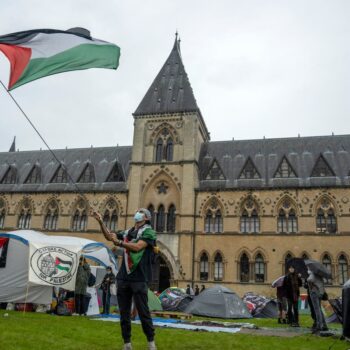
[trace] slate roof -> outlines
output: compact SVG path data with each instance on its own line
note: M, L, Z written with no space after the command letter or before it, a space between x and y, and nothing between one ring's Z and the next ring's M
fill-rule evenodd
M209 142L202 145L199 162L200 174L200 190L218 189L263 188L302 187L323 187L350 186L350 135L340 135L338 136L327 136L284 138L251 140L241 140ZM326 177L311 177L312 171L317 160L322 154L336 176ZM294 178L274 178L277 168L285 155L298 177ZM260 179L239 179L239 175L249 156L260 175ZM218 162L223 172L225 180L206 180L206 177L215 158Z
M129 169L129 163L131 159L132 146L116 147L83 148L73 149L67 149L53 150L58 159L64 163L73 179L76 183L88 161L93 165L95 173L95 183L79 183L78 185L81 190L86 192L91 191L110 191L117 192L126 190L126 185ZM17 170L18 178L16 184L0 184L0 192L63 192L76 191L76 188L70 183L50 183L51 180L59 165L52 155L48 150L41 150L37 151L0 152L0 182L10 165L15 166ZM36 184L23 184L35 164L40 167L42 176L42 183ZM116 162L118 162L118 167L122 170L125 181L117 182L105 182L109 174Z
M137 116L153 114L176 113L181 112L200 112L196 101L186 72L182 60L180 50L180 43L176 36L175 42L171 52L165 63L156 77L139 105L133 115Z

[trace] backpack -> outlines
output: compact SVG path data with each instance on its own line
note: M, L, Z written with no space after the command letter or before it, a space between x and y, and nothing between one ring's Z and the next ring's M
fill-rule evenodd
M96 282L96 278L94 274L90 272L88 280L88 287L92 287L94 286Z

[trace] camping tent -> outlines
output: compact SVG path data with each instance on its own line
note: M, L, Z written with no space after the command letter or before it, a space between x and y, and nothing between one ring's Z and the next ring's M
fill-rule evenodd
M76 273L80 255L82 254L87 258L94 261L98 264L104 266L111 266L115 274L117 270L117 263L112 253L107 246L101 243L86 239L76 237L64 236L50 236L31 230L22 230L4 233L0 233L0 238L4 247L6 242L6 254L1 254L0 277L0 302L24 302L42 304L51 304L53 287L61 287L68 290L74 290Z
M186 308L189 303L192 302L193 297L186 294L184 289L175 287L170 287L165 290L159 295L159 299L161 302L162 308L167 311L178 311L183 312Z
M258 295L252 292L247 292L243 297L244 302L247 306L251 313L253 317L258 318L274 318L278 317L278 309L276 301L260 295Z
M201 316L224 318L252 318L246 306L240 297L230 289L217 284L214 287L208 288L203 291L197 296L194 299L186 308L185 312Z
M148 306L150 311L162 311L163 309L160 301L156 295L149 289L148 290Z

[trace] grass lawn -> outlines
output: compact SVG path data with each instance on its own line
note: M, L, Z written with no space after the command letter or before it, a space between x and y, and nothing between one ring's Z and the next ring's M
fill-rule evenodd
M121 349L122 343L119 323L94 321L84 317L62 317L32 313L8 312L8 317L3 316L6 311L0 310L0 350L72 350L106 350ZM345 350L350 348L350 344L346 343L335 338L322 338L311 335L303 335L291 338L286 338L271 336L258 336L247 334L234 334L199 332L157 328L156 342L159 350L203 349L266 350L304 350L308 349L317 350L327 350L334 343L332 350ZM133 344L135 350L141 350L146 349L146 340L139 325L132 325L133 333ZM276 327L276 320L248 320L260 327ZM303 316L301 322L303 326L309 326L308 316Z

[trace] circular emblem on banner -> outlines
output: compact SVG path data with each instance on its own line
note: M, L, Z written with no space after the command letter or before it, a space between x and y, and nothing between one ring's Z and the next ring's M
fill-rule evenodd
M31 257L30 262L32 270L36 274L38 278L50 284L55 285L62 285L68 283L73 277L77 268L77 254L66 249L61 247L47 246L48 247L43 247L36 250Z

